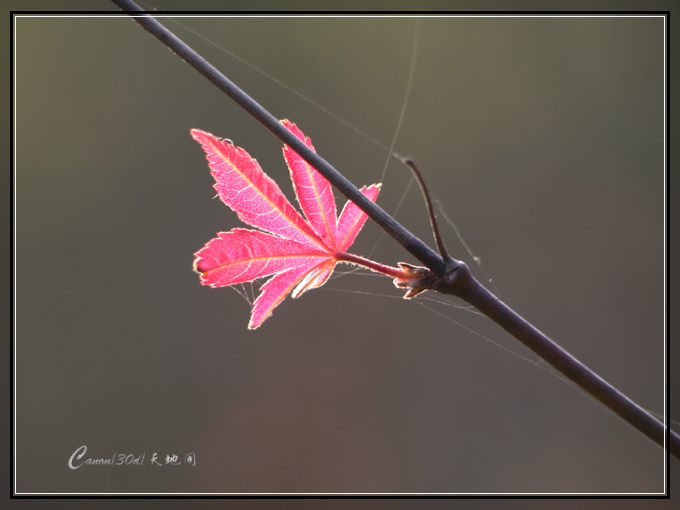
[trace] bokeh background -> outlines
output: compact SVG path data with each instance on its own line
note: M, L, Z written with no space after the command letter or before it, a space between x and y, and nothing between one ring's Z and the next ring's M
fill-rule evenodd
M405 302L388 278L343 276L297 300L287 299L258 331L248 331L249 304L235 290L202 288L191 269L192 255L218 232L241 226L234 213L216 199L204 154L188 133L194 126L230 139L251 153L293 199L280 143L237 106L127 17L23 17L16 19L16 489L20 492L204 492L657 493L664 491L664 453L658 447L542 367L534 356L483 317L429 301ZM505 302L641 405L657 414L664 411L664 36L662 18L554 18L428 17L422 21L413 84L396 150L418 159L434 196L457 225ZM202 38L233 52L388 146L393 138L405 94L416 23L414 18L193 17L176 20L202 36L163 21L278 118L291 118L312 138L318 152L358 186L380 180L387 152ZM422 200L406 169L393 159L387 168L379 204L391 213L403 199L396 219L429 244L433 244ZM351 250L387 264L414 260L369 222ZM146 454L146 466L67 468L68 457L82 444L91 458ZM153 455L196 453L196 466L151 467L147 461ZM474 264L447 223L441 225L451 254ZM88 9L112 10L108 2L87 3ZM158 0L158 10L178 8Z

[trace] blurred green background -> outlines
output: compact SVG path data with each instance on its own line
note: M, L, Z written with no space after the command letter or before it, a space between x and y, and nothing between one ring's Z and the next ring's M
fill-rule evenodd
M202 287L191 269L192 255L218 232L241 226L234 213L216 199L204 154L188 133L193 126L210 131L246 149L293 198L279 142L231 101L127 17L21 17L16 20L16 191L17 337L16 341L17 491L36 492L663 492L663 451L560 379L477 336L471 329L526 358L537 359L483 317L421 300L444 316L401 298L389 279L355 275L339 278L295 301L288 298L256 332L246 330L250 307L236 291ZM553 18L429 17L423 20L413 86L396 150L418 159L434 196L454 220L505 302L642 406L662 414L664 402L664 39L662 18ZM177 21L264 70L388 146L392 140L406 90L415 18L369 18L193 17ZM358 186L380 180L387 153L303 100L188 31L163 21L278 118L290 118L313 139L317 151ZM119 454L196 454L197 467L66 467L69 456L83 444L94 459ZM414 260L369 221L351 250L387 264ZM396 218L428 244L433 244L421 196L412 185ZM408 170L391 160L378 203L389 212L396 209L410 181ZM441 226L451 255L473 263L447 223ZM113 9L99 1L86 8ZM158 10L178 6L158 0Z

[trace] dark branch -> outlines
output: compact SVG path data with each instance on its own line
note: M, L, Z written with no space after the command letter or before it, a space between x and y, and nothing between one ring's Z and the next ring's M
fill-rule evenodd
M421 281L428 283L426 288L414 288L414 293L429 289L458 296L473 305L578 385L660 446L665 446L675 456L680 458L680 436L668 428L597 375L517 314L475 280L464 263L450 258L443 259L381 209L362 194L336 170L284 127L269 113L167 29L130 0L111 0L125 11L134 12L134 19L240 105L285 143L291 147L335 186L341 193L354 202L408 251L429 268L430 274L423 268Z

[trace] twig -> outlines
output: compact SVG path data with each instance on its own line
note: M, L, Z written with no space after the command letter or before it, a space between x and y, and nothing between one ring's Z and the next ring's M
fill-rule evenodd
M424 288L412 288L417 291L433 290L457 296L473 305L530 349L599 401L660 446L665 447L676 457L680 459L680 436L651 415L580 362L517 314L480 284L472 275L464 263L450 258L443 259L378 206L366 198L342 175L284 127L268 112L176 36L130 0L111 0L147 30L174 51L188 63L234 100L329 180L341 193L354 202L381 227L428 268L419 268L425 276L419 280Z
M410 168L419 185L422 194L425 201L428 214L436 245L442 259L446 261L449 257L443 241L440 234L428 189L420 171L412 158L408 157L400 157L402 163Z

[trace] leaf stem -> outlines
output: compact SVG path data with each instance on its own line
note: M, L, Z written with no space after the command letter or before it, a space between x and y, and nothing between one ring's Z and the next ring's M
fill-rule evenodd
M338 252L334 255L336 260L366 267L376 272L384 274L393 278L397 278L403 280L408 280L413 278L413 275L395 267L384 265L357 255L343 252Z

